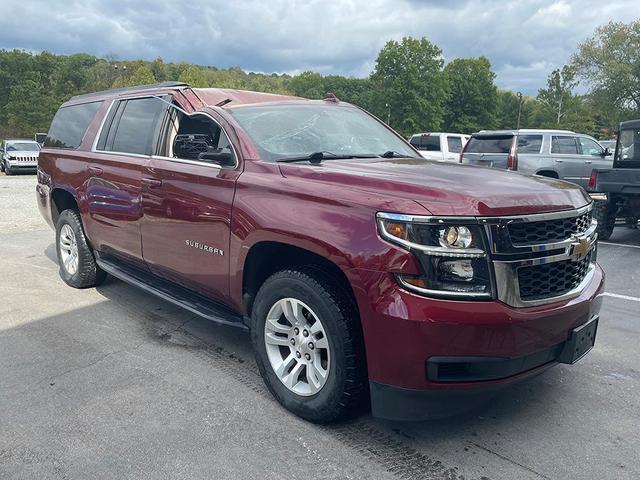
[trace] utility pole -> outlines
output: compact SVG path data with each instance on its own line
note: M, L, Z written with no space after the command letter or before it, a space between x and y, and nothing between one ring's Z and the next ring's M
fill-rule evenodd
M390 109L391 107L389 103L386 103L385 105L387 108L387 125L391 126L390 125Z
M518 102L519 102L518 111L517 124L517 128L515 129L520 129L521 114L522 102L523 96L521 92L517 92Z

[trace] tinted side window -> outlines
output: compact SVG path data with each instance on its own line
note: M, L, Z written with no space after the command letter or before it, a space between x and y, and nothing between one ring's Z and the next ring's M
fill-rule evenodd
M126 100L126 104L123 109L111 141L111 128L106 141L105 150L128 153L150 155L155 131L160 115L165 109L164 103L156 98L145 98L138 99Z
M519 153L531 153L536 154L540 153L543 139L542 135L520 135L518 138L518 143L517 145Z
M460 153L462 149L462 141L460 137L448 136L447 135L447 139L448 149L450 153Z
M428 151L440 151L440 136L438 135L433 136L429 135L422 135L411 138L410 142L413 146L419 150Z
M493 136L479 137L472 136L468 143L465 151L468 153L497 153L508 154L511 148L513 140L513 136L509 135L501 136L495 135Z
M577 141L575 137L565 136L553 136L552 138L551 153L566 154L578 154L578 148Z
M89 125L94 118L101 102L93 102L60 108L55 115L44 143L45 147L73 149L77 148L80 144Z

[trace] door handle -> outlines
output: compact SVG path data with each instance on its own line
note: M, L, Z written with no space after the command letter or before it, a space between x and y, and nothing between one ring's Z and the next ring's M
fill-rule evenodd
M103 171L103 169L99 167L94 166L90 166L88 169L90 174L94 176L98 176L102 175Z
M162 181L157 179L149 178L142 178L142 183L146 185L150 188L158 188L162 186Z
M585 164L591 164L592 162L592 160L585 160Z
M563 160L559 159L555 159L555 162L558 163L563 163Z

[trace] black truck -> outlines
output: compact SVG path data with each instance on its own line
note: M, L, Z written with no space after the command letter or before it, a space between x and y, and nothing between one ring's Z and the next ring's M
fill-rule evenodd
M594 216L598 222L598 235L600 240L607 240L612 234L617 218L623 218L628 226L636 229L640 212L640 119L623 122L620 125L612 168L602 169L594 169L591 174L587 190L595 201L594 210Z

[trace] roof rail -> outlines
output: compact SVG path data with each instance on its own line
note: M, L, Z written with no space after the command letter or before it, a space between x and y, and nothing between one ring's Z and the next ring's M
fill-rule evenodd
M119 88L100 91L77 95L72 97L70 100L76 100L108 94L112 95L113 94L133 92L137 92L161 88L178 87L189 87L190 85L184 82L172 81L166 81L154 84L150 84Z

